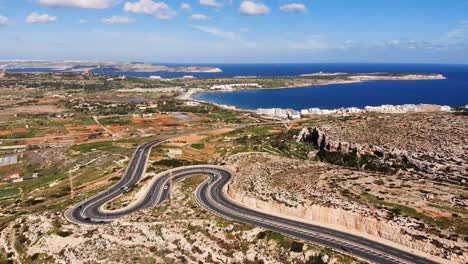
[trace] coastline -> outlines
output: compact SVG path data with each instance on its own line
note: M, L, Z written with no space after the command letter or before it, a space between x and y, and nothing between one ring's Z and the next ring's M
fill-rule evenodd
M194 94L206 91L200 88L193 88L191 89L190 89L186 92L178 97L177 98L177 99L182 100L191 101L200 103L211 104L224 109L233 111L255 113L255 110L246 109L238 108L234 106L232 106L220 104L213 102L201 100L192 97Z
M308 83L306 82L302 83L290 84L285 86L279 87L258 87L247 89L223 90L207 91L200 88L201 92L228 92L237 91L260 90L274 90L287 89L309 87L315 87L331 85L350 84L357 83L361 83L373 81L413 81L436 80L448 80L445 76L441 74L407 74L399 76L386 76L378 75L375 73L364 73L351 76L349 80L330 80L320 81L317 83ZM292 76L292 78L296 77L297 78L309 77L318 76L313 74L305 74L298 76ZM323 76L331 76L334 74L325 74ZM348 73L344 73L345 76Z
M301 116L313 116L336 115L354 114L373 113L392 114L396 114L430 112L448 112L453 111L451 107L445 105L427 104L420 103L418 104L392 105L382 105L368 106L361 108L354 107L327 109L316 108L302 109L298 111L292 110L301 114ZM189 91L183 95L178 99L214 105L223 109L239 112L248 113L258 113L258 109L245 109L203 100L198 99L191 97L198 92L196 91ZM285 111L290 111L293 109L277 108L266 108L269 109L275 109ZM311 110L315 110L319 113L312 113L302 114L303 111L309 111ZM265 118L278 119L273 116L264 116ZM372 108L377 110L366 110L366 108ZM409 111L404 109L410 109L417 109Z
M446 80L447 78L441 74L410 74L398 76L383 76L370 73L365 74L360 74L355 76L351 76L351 80L325 81L313 84L309 83L299 83L290 85L283 87L265 88L267 87L257 87L253 89L218 90L214 91L211 91L200 88L194 88L190 89L185 93L178 97L178 99L210 104L226 109L235 111L255 113L258 109L249 109L239 108L235 106L220 104L215 102L202 100L194 98L193 95L200 93L217 93L241 91L277 90L310 87L317 87L331 85L335 85L359 83L374 81L410 81L433 80ZM339 108L337 109L320 109L323 110L337 111L344 108ZM300 76L314 76L314 74L305 74ZM382 107L385 105L377 105L376 107ZM426 104L415 104L421 106ZM402 105L393 105L397 107ZM438 107L443 105L434 105ZM324 75L330 75L329 73ZM364 109L356 108L362 110Z

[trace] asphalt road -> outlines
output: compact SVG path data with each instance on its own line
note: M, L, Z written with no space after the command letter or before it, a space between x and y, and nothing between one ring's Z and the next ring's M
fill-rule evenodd
M254 225L303 240L329 247L349 255L375 263L427 263L431 264L436 262L427 259L362 237L310 224L259 212L236 203L231 200L225 193L232 176L230 172L220 167L206 165L200 166L182 167L171 171L173 178L173 185L187 177L198 175L206 175L210 177L196 189L196 198L199 204L217 215L233 220ZM150 141L140 146L136 151L125 174L119 182L105 191L82 202L65 212L66 219L78 224L93 225L106 224L114 220L142 209L162 204L168 197L170 188L170 172L165 172L153 180L146 193L141 199L129 206L117 211L107 211L103 209L104 205L133 188L140 180L144 172L147 159L152 146L157 145L176 136L172 136Z

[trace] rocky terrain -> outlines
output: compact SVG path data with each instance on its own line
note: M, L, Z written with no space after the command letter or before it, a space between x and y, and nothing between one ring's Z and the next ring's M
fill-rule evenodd
M220 161L237 173L229 193L235 200L259 209L300 218L334 228L360 233L380 241L384 239L417 250L449 260L453 263L464 263L468 258L466 239L459 232L435 223L440 219L459 221L466 227L466 210L460 208L460 215L455 216L444 210L438 210L429 205L446 204L456 207L454 203L462 202L464 207L468 205L463 197L467 193L461 189L457 190L433 183L421 182L411 183L412 179L402 176L386 176L376 173L354 170L312 161L297 160L264 153L236 154ZM428 221L433 218L434 222Z
M299 141L312 143L319 149L325 149L330 152L353 153L360 155L371 155L392 166L404 163L411 166L405 173L410 174L416 178L421 178L446 181L468 187L468 117L449 113L441 114L430 113L429 114L385 115L377 116L369 115L362 118L343 122L336 122L324 125L317 128L305 128L298 137Z
M165 205L140 212L105 226L80 226L72 224L64 219L62 212L49 212L42 214L33 214L17 218L0 232L0 248L19 257L22 263L192 263L361 263L352 258L334 253L327 249L290 239L276 233L222 219L201 208L195 201L193 193L203 177L188 178L176 186L173 206Z

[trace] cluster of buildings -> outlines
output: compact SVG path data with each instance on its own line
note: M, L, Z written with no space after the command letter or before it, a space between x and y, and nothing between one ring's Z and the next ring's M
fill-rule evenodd
M339 114L348 114L361 113L365 112L361 109L354 107L349 107L351 108L330 109L332 110L315 108L305 109L301 110L301 115L320 115Z
M213 90L233 90L236 88L262 88L262 86L257 83L241 83L237 84L230 84L214 85L209 89Z
M271 108L267 109L257 109L256 113L259 115L267 117L274 119L297 119L301 118L301 113L295 110L291 109Z
M126 76L122 75L121 75L116 78L110 78L106 79L106 81L110 81L121 80L126 80L127 78Z
M145 111L149 109L157 109L158 105L159 104L153 103L148 103L144 104L138 104L137 107L138 110Z
M179 78L162 78L164 77L153 75L155 76L150 76L149 79L164 81L170 81L180 79L195 79L195 76L190 75L186 75Z
M19 171L5 177L4 181L16 183L36 179L39 177L38 173L33 173L31 177L22 177L21 174L23 172Z
M22 177L23 171L24 170L21 169L11 172L5 176L0 176L2 180L2 181L9 182L21 182L35 179L39 177L38 173L34 172L31 177ZM18 156L16 155L8 155L10 156L6 156L0 157L0 167L5 166L13 165L18 163Z
M341 115L345 116L351 114L356 114L368 112L379 113L402 113L425 112L447 112L452 110L451 106L446 106L423 104L416 105L412 104L407 104L403 105L393 105L371 106L367 106L363 109L354 107L334 109L324 109L314 108L304 109L299 112L291 109L272 108L268 109L257 109L256 114L269 118L276 119L298 119L302 116L315 115Z

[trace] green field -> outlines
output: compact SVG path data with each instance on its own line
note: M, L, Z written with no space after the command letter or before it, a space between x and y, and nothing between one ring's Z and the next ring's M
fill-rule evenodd
M218 113L213 113L206 115L209 117L216 120L223 120L237 118L239 116L238 113L232 112L222 112Z
M87 144L75 145L69 148L69 150L73 152L86 153L96 150L97 151L105 151L110 150L113 146L114 141L105 141L101 142L89 143Z
M131 117L125 116L121 116L117 117L110 117L100 118L99 120L102 125L107 125L118 124L123 125L130 124L131 122Z
M0 189L0 200L8 199L13 198L14 198L20 195L21 192L19 188L8 188L6 189Z
M7 135L0 135L0 139L6 139L23 138L31 138L35 137L36 133L37 132L31 131L27 131L29 132L14 133Z
M270 131L271 127L254 127L249 129L248 128L247 133L257 135L264 135L269 134L269 129Z
M201 150L205 148L205 144L203 143L199 143L195 144L192 144L191 147L198 150Z

